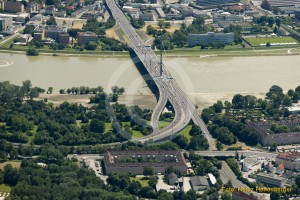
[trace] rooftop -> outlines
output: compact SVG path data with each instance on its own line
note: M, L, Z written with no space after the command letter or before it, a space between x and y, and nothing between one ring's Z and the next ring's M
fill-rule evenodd
M194 186L209 186L209 184L207 180L208 179L202 176L193 176L195 177L191 177L190 180L191 184Z
M257 176L258 178L259 176L264 177L274 179L281 181L286 180L286 178L281 177L274 174L262 173L258 173Z
M300 158L300 152L293 151L291 152L285 152L278 154L276 158L278 158L288 160L294 161L295 160L298 158Z
M88 32L90 31L86 32L78 32L77 34L81 36L98 36L93 32Z

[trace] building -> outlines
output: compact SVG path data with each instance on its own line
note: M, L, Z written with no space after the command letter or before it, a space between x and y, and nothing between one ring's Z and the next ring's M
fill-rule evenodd
M77 35L77 43L80 45L90 42L98 42L98 36L93 32L78 32Z
M209 181L211 185L215 185L217 181L216 180L215 176L213 174L209 173L208 172Z
M5 31L11 30L13 25L12 22L12 18L10 17L0 17L0 32Z
M26 8L26 12L29 13L35 12L38 11L39 6L38 5L37 3L32 2L28 4Z
M298 105L299 106L295 106L289 107L287 108L290 114L298 115L296 114L300 113L300 106ZM283 29L281 27L278 31L279 34L279 31L281 35L283 31L287 32Z
M257 197L253 196L255 195L245 193L241 191L240 191L237 189L235 189L232 193L232 200L258 200Z
M21 2L17 2L10 1L6 2L4 4L4 11L14 13L20 12L24 12L24 6Z
M300 0L283 0L285 1L279 0L268 0L269 4L270 2L271 7L299 7L300 5Z
M283 163L282 163L278 164L278 165L276 169L276 173L282 175L284 172L284 168L285 170Z
M53 14L55 10L55 6L53 5L47 5L45 9L45 14L48 15L53 15Z
M233 22L244 22L244 15L233 15L227 12L222 12L224 13L217 13L213 15L213 22L216 23L220 21Z
M295 16L295 18L300 19L300 9L296 9L294 12Z
M58 37L58 41L61 43L65 44L69 44L70 40L70 37L68 33L59 33Z
M291 144L300 143L300 132L277 133L273 133L270 129L273 123L269 122L248 122L248 126L256 133L259 138L261 143L264 145L271 145L274 143L281 145ZM276 123L279 125L284 125L288 126L289 129L293 129L293 127L300 125L300 120L296 119L294 120L283 120Z
M156 7L158 8L155 8L156 11L159 17L160 18L164 18L162 19L166 18L166 15L162 9L163 8Z
M287 179L273 174L262 173L258 173L256 176L256 181L272 187L284 187L285 185L285 181L286 183Z
M21 34L19 38L17 38L17 42L19 43L26 44L30 41L31 37L31 35L29 34L23 34L22 36Z
M209 32L206 34L188 34L188 42L189 46L204 45L208 45L212 43L227 44L232 44L234 41L234 33L219 33Z
M28 13L20 13L17 17L16 21L21 23L25 23L27 18L28 21L29 20L30 14Z
M240 0L196 0L196 4L201 7L216 7L222 5L229 5L240 2Z
M295 170L296 168L300 163L300 152L299 152L293 151L295 152L284 152L277 155L275 160L278 165L283 164L286 169Z
M242 166L242 170L245 172L249 171L253 166L260 164L260 161L256 159L258 158L253 157L248 157L244 159L243 162Z
M55 25L38 25L34 30L34 40L36 40L40 41L46 38L50 38L54 40L58 41L58 38L59 34L63 33L67 33L67 26L63 25L59 26Z
M208 189L210 185L209 184L207 178L202 176L195 176L190 178L190 183L193 190L198 191L202 191Z
M175 173L171 173L169 174L168 175L168 181L169 185L174 185L178 183L178 178L176 174Z
M169 20L179 20L183 19L183 15L179 13L177 14L166 14L166 19Z
M154 21L154 17L153 13L150 13L144 12L140 14L139 17L145 21Z
M143 174L144 168L149 167L154 170L155 175L159 173L164 174L168 167L172 166L174 170L186 175L187 169L185 160L182 153L179 151L107 151L104 156L104 163L106 175L113 172L125 172L133 174Z

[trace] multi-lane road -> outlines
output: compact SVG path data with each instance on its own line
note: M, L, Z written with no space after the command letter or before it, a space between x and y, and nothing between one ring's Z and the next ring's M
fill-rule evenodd
M129 40L129 45L143 64L159 89L160 93L158 104L153 111L152 119L153 133L147 136L137 139L135 139L143 143L150 141L157 142L169 139L176 133L182 130L189 122L192 119L194 123L200 127L208 140L211 150L215 150L214 140L207 129L205 124L199 116L199 114L187 95L183 92L161 61L157 56L152 49L145 47L145 44L140 38L124 14L116 4L114 0L106 0L107 6L117 23L122 29L128 38ZM158 127L158 123L160 115L168 101L172 104L175 114L173 121L166 127L160 130Z

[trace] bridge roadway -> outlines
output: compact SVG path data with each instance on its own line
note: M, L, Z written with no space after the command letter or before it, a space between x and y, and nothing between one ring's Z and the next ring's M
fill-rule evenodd
M159 100L157 105L154 109L153 112L151 125L153 126L153 133L147 136L135 140L143 143L149 141L157 142L169 139L176 133L182 130L189 122L192 119L194 123L198 125L201 129L208 141L209 142L210 150L216 150L214 140L209 133L204 122L199 116L199 114L186 94L181 89L163 64L160 69L160 59L156 55L152 49L146 48L144 42L140 38L122 11L119 9L114 0L106 0L107 5L110 10L112 15L129 39L129 44L131 48L136 54L145 67L157 86L160 92ZM160 115L168 101L172 104L175 114L173 121L166 127L162 129L157 128Z

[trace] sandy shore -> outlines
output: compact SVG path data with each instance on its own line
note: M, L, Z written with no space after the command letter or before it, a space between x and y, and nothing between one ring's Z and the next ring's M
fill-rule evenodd
M210 106L219 100L223 101L223 102L227 100L231 102L232 98L236 93L193 93L188 95L193 103L198 106L199 110L201 110ZM157 102L155 96L150 94L138 94L136 95L127 94L119 96L119 104L124 104L129 106L133 105L137 105L143 109L153 109ZM90 108L91 104L88 104L89 98L94 95L73 95L63 94L65 95L57 94L43 94L37 99L43 99L47 98L50 103L51 101L54 105L58 105L63 102L77 103ZM265 94L261 93L239 93L245 95L253 95L259 98L263 98Z

